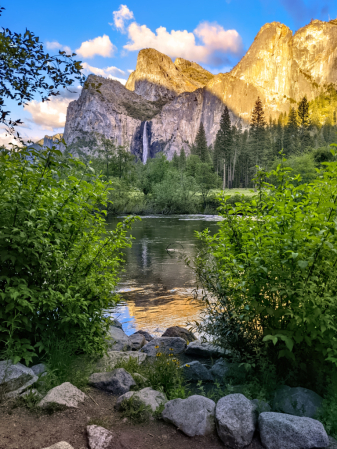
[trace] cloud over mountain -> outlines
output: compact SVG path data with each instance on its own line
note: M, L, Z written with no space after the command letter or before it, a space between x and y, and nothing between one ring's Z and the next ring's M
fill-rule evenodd
M92 58L97 55L105 57L112 57L117 49L112 43L108 35L103 35L87 41L83 42L80 47L76 51L76 53L84 58Z

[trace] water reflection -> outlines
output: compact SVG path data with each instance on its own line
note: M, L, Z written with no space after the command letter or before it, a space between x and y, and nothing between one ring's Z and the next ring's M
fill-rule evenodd
M132 248L125 249L126 264L119 288L123 301L112 314L123 322L123 327L128 335L140 329L146 330L152 334L159 335L168 327L175 325L185 326L187 321L192 321L198 318L201 308L201 303L194 299L193 290L197 287L193 271L185 265L182 255L192 259L196 252L198 241L195 235L195 231L201 231L208 228L211 233L217 232L218 216L206 216L195 215L191 216L152 216L142 217L142 221L134 224L131 235L135 237ZM109 223L110 228L123 218L114 218Z

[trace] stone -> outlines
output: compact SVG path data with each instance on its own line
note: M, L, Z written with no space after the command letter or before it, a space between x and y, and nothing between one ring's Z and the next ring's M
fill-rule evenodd
M88 425L87 428L88 441L90 449L107 449L111 448L111 444L114 438L115 437L113 433L102 427L95 425Z
M214 416L215 414L215 402L203 396L193 395L186 399L175 399L167 402L162 413L162 417L165 421L173 424L181 430L187 435L191 437L199 435L204 436L213 432L215 428Z
M214 378L218 379L219 380L224 380L224 379L229 372L232 364L227 361L224 359L220 359L211 367L210 371Z
M235 449L241 449L250 444L252 441L256 426L257 419L256 406L242 394L231 394L220 399L216 406L215 417L218 435L223 442L228 448Z
M146 353L149 357L154 357L158 354L156 353L174 354L174 355L183 353L186 348L186 344L185 340L179 337L158 337L147 343L140 351Z
M224 349L209 343L204 343L199 340L198 340L191 342L187 347L186 352L185 350L186 355L193 356L204 357L217 358L223 356L225 353Z
M131 344L131 348L133 351L137 351L141 349L146 343L146 341L144 335L133 333L135 334L130 335L129 338Z
M97 373L93 373L89 378L89 385L102 390L111 392L116 395L121 395L129 391L131 387L136 386L136 383L131 375L123 368L117 368L111 372Z
M39 376L47 371L46 365L42 363L35 365L31 367L32 370L36 376Z
M271 412L265 412L260 414L258 419L261 442L266 449L300 449L323 448L327 448L329 444L329 439L323 426L319 421L306 417L300 417L287 414Z
M337 449L337 440L330 436L328 438L329 441L329 445L327 449Z
M130 399L132 397L133 397L136 392L134 391L130 391L126 393L123 393L125 394L119 396L115 404L115 409L121 411L119 410L123 410L123 402Z
M58 443L57 443L51 446L42 449L75 449L68 443L63 441Z
M8 398L12 398L18 396L37 381L38 377L35 375L33 370L27 367L20 363L14 365L11 360L0 361L0 395L3 395Z
M112 370L118 363L127 361L131 358L136 359L139 365L143 363L147 357L146 353L131 351L108 351L107 354L102 357L96 364L96 368L104 370Z
M122 329L123 327L122 328L122 323L116 319L114 318L112 321L112 326L115 327Z
M251 403L256 406L256 409L259 414L265 412L270 412L271 410L271 408L269 404L268 403L258 399L254 399L250 401L252 402Z
M292 415L314 418L322 404L323 398L311 390L299 387L293 388L286 386L282 386L276 390L273 400L273 409L274 411L286 413Z
M79 403L85 402L83 401L88 398L84 393L69 382L64 382L64 383L50 390L43 399L39 402L38 406L44 408L56 404L60 406L72 408L77 408Z
M186 364L181 367L183 369L184 375L187 380L198 382L199 380L209 382L214 381L214 379L210 371L203 365L198 361L193 361L187 364Z
M138 373L133 373L132 376L135 381L136 382L138 387L145 387L148 382L148 379Z
M132 397L135 402L151 408L152 412L155 412L159 407L167 402L167 398L165 394L161 392L154 390L150 387L148 387L136 392L130 392L126 393L118 398L115 407L118 411L119 410L123 409L123 401L128 400Z
M118 351L128 351L132 349L132 345L130 340L123 330L118 327L110 326L109 329L109 345L111 350Z
M144 336L146 341L148 342L154 339L153 338L148 332L142 330L138 330L140 331L134 332L136 333L132 335L139 334L140 334Z
M184 328L178 326L174 326L167 329L166 330L162 335L162 337L178 337L182 338L186 341L187 345L188 343L196 340L196 338L194 334L190 331Z

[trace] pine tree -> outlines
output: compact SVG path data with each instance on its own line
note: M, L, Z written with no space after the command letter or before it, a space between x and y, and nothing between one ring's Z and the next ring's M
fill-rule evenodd
M179 159L179 166L181 170L185 170L186 166L186 154L184 148L181 148Z
M261 101L258 96L252 114L251 118L250 129L251 147L255 160L255 166L262 162L263 157L266 145L265 144L266 137L265 133L266 129L266 123L263 106Z
M297 152L299 148L299 141L298 124L298 120L297 111L293 108L291 108L289 114L288 121L285 127L284 132L284 152L286 156L293 154Z
M312 146L312 141L309 130L310 125L309 106L306 96L300 101L297 112L299 127L299 137L301 150L302 152L308 147Z
M206 136L204 127L202 122L201 121L199 128L194 144L196 153L200 158L202 162L208 162L209 157L208 154L208 149Z
M179 164L180 160L178 156L176 151L175 151L173 156L172 161L173 166L177 169L179 169Z

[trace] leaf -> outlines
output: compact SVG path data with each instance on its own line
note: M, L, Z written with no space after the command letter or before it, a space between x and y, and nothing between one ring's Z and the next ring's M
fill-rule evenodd
M308 261L298 261L297 264L301 269L305 269L308 265Z

